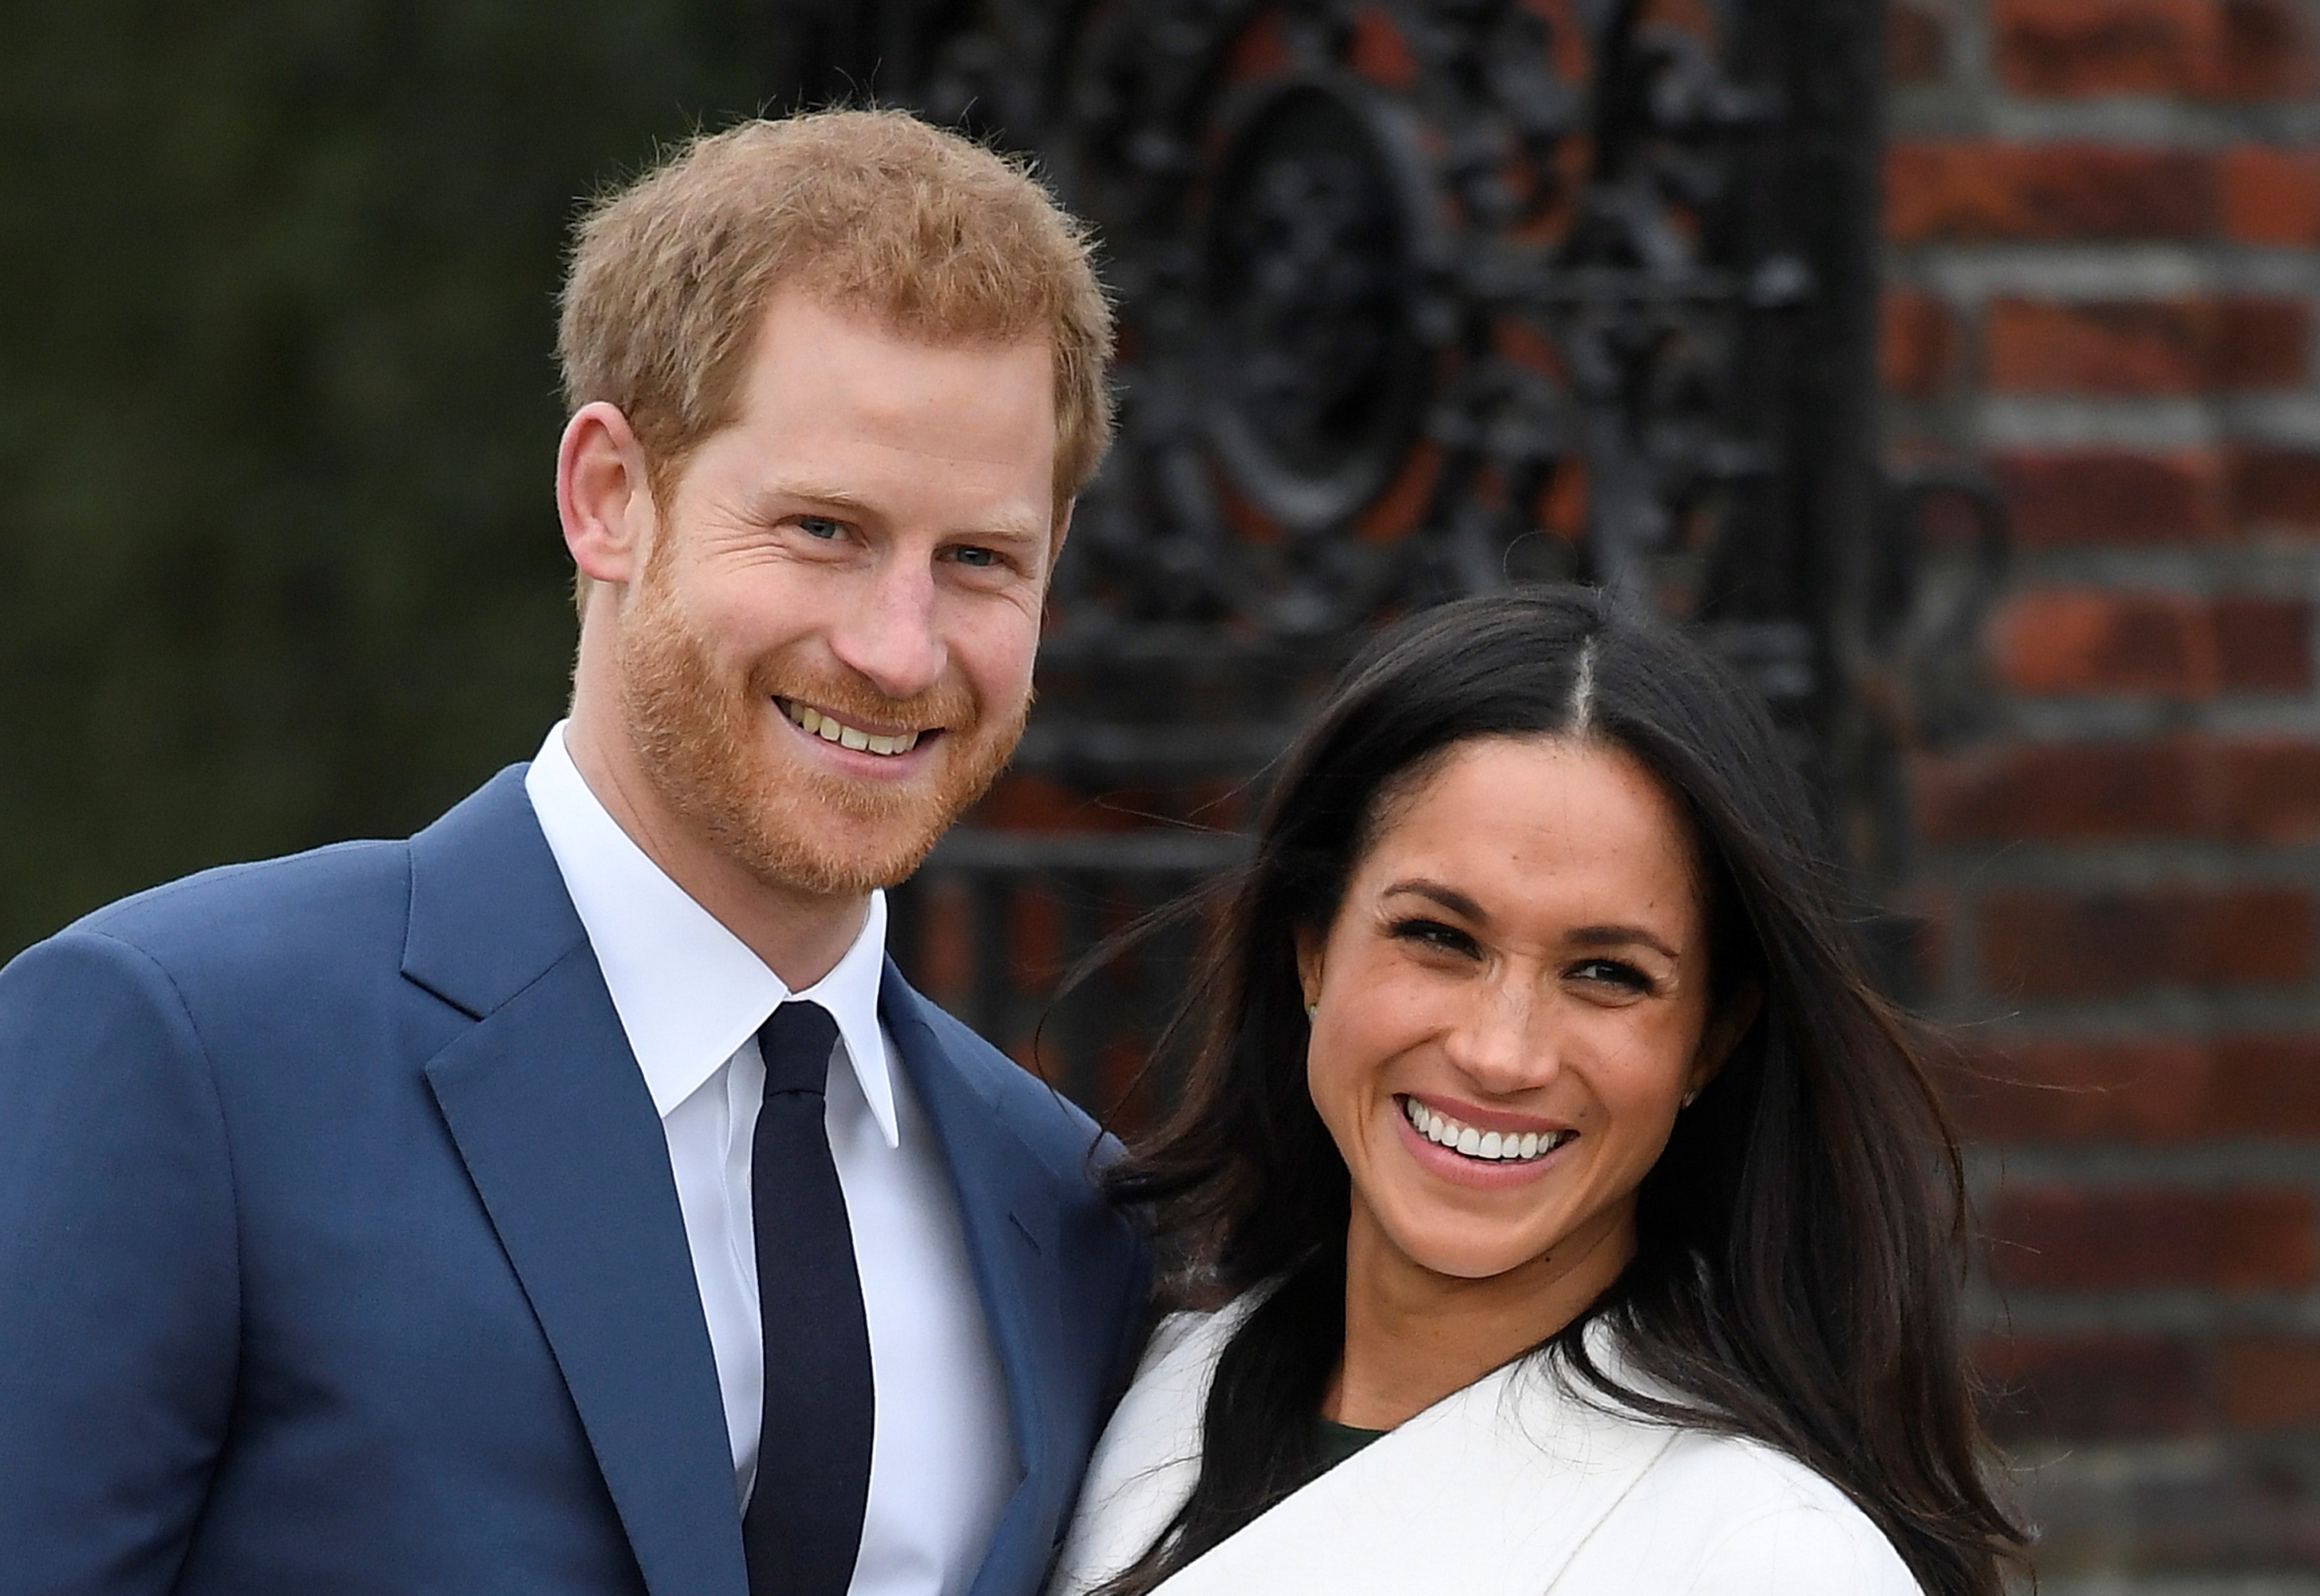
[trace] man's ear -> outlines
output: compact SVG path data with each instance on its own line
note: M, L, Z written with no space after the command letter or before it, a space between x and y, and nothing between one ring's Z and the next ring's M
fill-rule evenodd
M595 581L625 585L641 569L657 514L643 452L625 415L615 405L601 401L584 405L566 423L557 458L557 502L565 540L579 573Z
M1687 1086L1688 1093L1696 1093L1713 1079L1762 1011L1763 989L1753 980L1734 992L1725 1004L1710 1019L1695 1055Z

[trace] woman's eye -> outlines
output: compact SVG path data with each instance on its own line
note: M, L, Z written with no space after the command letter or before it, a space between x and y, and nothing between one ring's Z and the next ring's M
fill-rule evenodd
M843 530L842 523L831 518L808 515L796 518L797 526L808 535L820 540L835 540Z
M1575 978L1584 981L1606 984L1637 993L1648 993L1655 989L1651 977L1633 966L1618 960L1598 959L1586 961L1575 966L1572 973Z
M1391 928L1391 935L1397 939L1417 943L1424 947L1471 957L1479 950L1474 939L1464 930L1438 920L1413 919L1398 922Z

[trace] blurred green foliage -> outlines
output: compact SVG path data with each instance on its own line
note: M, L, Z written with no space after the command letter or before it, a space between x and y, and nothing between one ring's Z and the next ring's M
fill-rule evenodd
M528 757L563 703L574 632L551 487L557 431L552 305L566 230L581 198L648 162L657 143L756 108L771 6L758 0L243 0L216 8L152 0L75 0L14 10L0 59L0 958L109 898L201 866L353 836L407 833L506 761Z

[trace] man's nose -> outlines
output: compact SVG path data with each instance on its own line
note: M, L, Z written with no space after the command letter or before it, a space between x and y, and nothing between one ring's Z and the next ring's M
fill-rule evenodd
M830 648L839 662L860 675L885 696L905 700L932 688L940 678L947 655L937 630L936 589L929 561L896 555L880 560L829 637Z

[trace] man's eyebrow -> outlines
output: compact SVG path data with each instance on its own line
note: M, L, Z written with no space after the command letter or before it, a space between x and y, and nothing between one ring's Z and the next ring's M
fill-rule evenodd
M757 496L766 520L776 519L773 506L809 505L820 509L837 511L882 523L884 518L875 504L844 488L801 480L775 482L766 486ZM1043 541L1050 535L1050 524L1030 514L999 516L960 528L953 536L971 540L1027 543Z
M762 505L805 503L873 517L877 515L875 506L846 489L802 481L786 481L769 484L757 496Z

